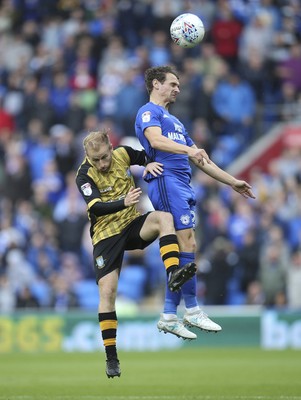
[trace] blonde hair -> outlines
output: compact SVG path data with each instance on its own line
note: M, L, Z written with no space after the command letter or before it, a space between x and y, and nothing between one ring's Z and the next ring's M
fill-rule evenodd
M110 141L107 129L102 131L93 131L88 134L84 139L83 142L83 146L86 153L87 155L88 151L88 150L97 151L99 150L102 145L106 145L106 144L110 145Z

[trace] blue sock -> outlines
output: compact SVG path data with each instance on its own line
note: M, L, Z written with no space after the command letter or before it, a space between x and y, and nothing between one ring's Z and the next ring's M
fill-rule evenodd
M180 302L181 298L181 291L177 292L171 292L167 284L167 279L166 281L165 297L164 308L163 313L168 314L177 314L177 308Z
M182 295L184 299L186 308L190 308L194 307L198 305L196 295L196 275L182 286L181 291L177 292L171 292L168 287L167 282L166 283L165 300L164 305L164 309L163 313L168 314L177 314L177 308L180 302ZM180 252L180 267L181 267L188 263L193 262L195 258L194 253L188 253Z
M182 286L181 291L184 300L185 306L186 308L190 308L197 307L198 305L196 293L197 281L196 275L195 275ZM195 258L195 257L194 253L187 253L181 252L180 255L180 266L182 266L190 262L194 262Z

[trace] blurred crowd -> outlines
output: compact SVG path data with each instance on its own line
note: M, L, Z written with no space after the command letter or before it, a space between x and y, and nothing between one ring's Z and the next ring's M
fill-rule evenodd
M298 0L54 0L1 0L0 6L0 312L10 312L19 308L46 307L61 311L76 307L90 307L97 296L86 207L75 185L76 171L83 158L82 139L90 130L109 128L113 145L126 144L138 147L134 132L134 121L137 110L147 99L143 73L149 66L169 64L175 65L180 74L181 93L171 110L185 125L197 145L206 149L211 158L225 170L237 156L243 153L277 123L301 119L301 6ZM249 180L258 199L249 201L197 171L193 171L193 184L197 193L198 283L198 296L200 303L208 305L243 304L301 308L301 148L286 147L279 158L270 161L268 173L254 166ZM125 260L119 288L120 298L139 304L164 290L164 272L156 243L146 251L129 253ZM193 49L182 49L171 42L168 28L173 19L184 11L199 15L204 22L206 33L204 41ZM145 189L140 167L133 170L138 185ZM142 211L149 210L150 206L146 196L141 203ZM91 293L96 294L89 304Z

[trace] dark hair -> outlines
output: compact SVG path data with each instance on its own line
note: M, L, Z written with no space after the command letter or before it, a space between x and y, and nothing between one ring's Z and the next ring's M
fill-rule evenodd
M178 72L170 66L161 66L157 67L153 67L149 68L146 70L144 75L146 88L149 94L152 92L153 86L153 80L156 79L161 83L163 83L166 79L166 74L170 73L174 75L179 79Z

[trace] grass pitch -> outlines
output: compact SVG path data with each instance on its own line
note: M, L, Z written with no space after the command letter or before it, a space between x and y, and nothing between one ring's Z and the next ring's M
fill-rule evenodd
M259 349L227 348L219 349L197 348L188 348L175 351L147 352L119 352L122 373L120 378L108 379L105 374L105 354L100 353L18 354L0 354L0 400L105 400L231 400L280 399L301 400L301 352L292 350L278 351L264 351Z

